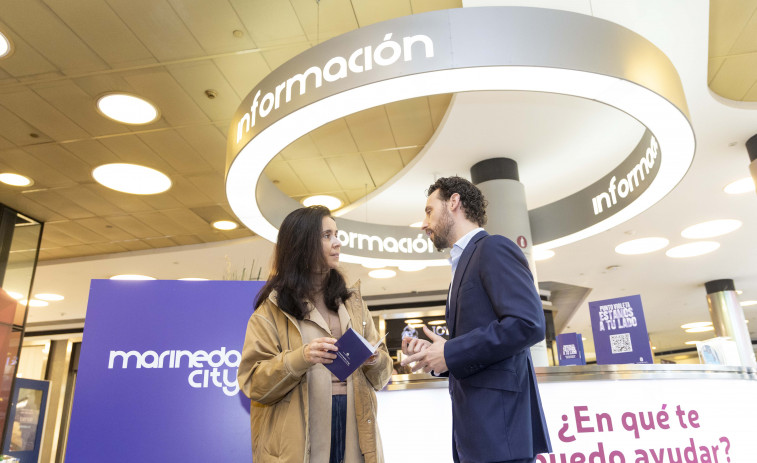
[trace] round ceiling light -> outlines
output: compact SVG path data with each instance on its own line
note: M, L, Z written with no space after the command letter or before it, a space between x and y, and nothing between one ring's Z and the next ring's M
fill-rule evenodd
M97 108L99 112L105 116L118 122L135 125L147 124L158 119L159 112L156 106L146 100L139 97L123 93L112 93L100 97L97 101Z
M681 328L686 330L687 329L703 327L712 326L712 322L691 322L693 323L689 323L682 325L681 324Z
M212 226L217 229L226 231L236 229L238 226L238 224L232 221L224 220L220 220L212 223Z
M709 241L699 241L674 247L666 251L666 256L674 258L682 258L700 256L717 250L720 246L719 242Z
M615 248L615 252L625 255L634 255L650 253L661 249L667 246L669 242L666 238L658 237L651 237L645 238L631 240L620 244Z
M742 222L734 219L719 219L701 223L688 227L681 232L681 237L692 239L705 239L723 235L734 231L742 226Z
M13 291L6 291L7 294L12 298L18 301L19 301L25 297L23 294Z
M369 271L369 276L372 278L383 279L391 278L396 276L396 272L394 270L388 269L377 269L370 272Z
M703 332L714 331L714 327L712 326L699 326L701 327L697 327L686 329L685 332L692 333Z
M156 278L148 276L136 274L122 274L120 275L116 275L109 278L112 280L156 280Z
M50 293L41 293L35 295L35 298L40 300L47 301L51 302L64 300L64 296L56 294Z
M533 257L535 261L540 261L548 259L554 257L555 253L553 250L540 248L533 248Z
M18 302L23 305L27 305L30 307L44 307L49 305L49 303L48 302L35 299L28 300L28 301L25 299Z
M28 177L19 174L11 173L0 173L0 182L7 184L7 185L23 187L32 185L34 183L32 179Z
M750 306L757 305L757 301L753 300L747 300L749 301L744 301L739 304L743 307L747 307Z
M9 39L0 31L0 59L4 58L8 56L12 53L13 49L12 45Z
M97 182L111 189L124 193L146 195L162 193L170 188L172 183L169 177L162 173L154 169L147 167L133 164L119 163L100 165L92 171L92 175Z
M426 323L429 325L441 325L446 324L446 321L444 320L433 320Z
M327 195L315 195L306 198L302 201L303 205L307 207L318 205L324 206L332 211L337 209L341 207L343 203L341 200L335 197Z
M755 185L754 181L751 177L747 177L733 182L724 187L724 192L728 194L742 194L751 192L755 192Z

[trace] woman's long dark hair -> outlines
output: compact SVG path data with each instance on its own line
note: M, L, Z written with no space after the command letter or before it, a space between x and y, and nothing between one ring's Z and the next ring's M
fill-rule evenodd
M339 305L347 299L350 294L343 276L338 270L329 268L323 252L322 237L323 217L332 217L328 208L321 206L312 206L295 210L288 215L281 224L275 249L273 266L268 281L261 290L256 301L255 308L259 307L268 297L272 290L276 289L279 308L301 321L308 311L304 301L314 296L320 288L318 279L313 277L324 269L329 269L327 274L324 274L323 291L325 303L329 310L337 313Z

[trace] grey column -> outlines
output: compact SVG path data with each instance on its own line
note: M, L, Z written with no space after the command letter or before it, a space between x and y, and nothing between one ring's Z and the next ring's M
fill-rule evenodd
M736 294L733 279L722 279L705 282L709 309L716 335L729 338L735 342L738 350L742 366L749 367L757 367L754 351L742 309Z
M753 181L757 186L757 135L753 135L746 143L747 151L749 155L750 161L750 170Z
M507 237L520 247L528 261L538 292L538 280L533 257L530 223L523 184L519 180L517 161L507 158L491 158L477 163L470 168L472 182L481 190L488 202L486 230L492 234L497 234ZM536 366L549 366L547 351L546 340L542 341L531 348L532 358Z

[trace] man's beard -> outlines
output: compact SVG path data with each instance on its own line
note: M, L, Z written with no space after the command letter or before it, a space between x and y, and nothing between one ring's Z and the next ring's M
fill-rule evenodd
M449 242L451 231L454 225L454 221L450 213L446 209L444 214L435 230L433 230L433 236L432 241L437 250L441 251L452 246L453 243Z

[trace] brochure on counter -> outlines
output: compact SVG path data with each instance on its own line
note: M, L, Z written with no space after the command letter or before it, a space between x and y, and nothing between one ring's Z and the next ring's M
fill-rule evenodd
M339 350L335 352L336 357L331 364L323 365L330 370L340 381L345 381L347 377L365 362L370 356L374 354L386 337L386 334L377 344L373 345L353 329L349 328L344 334L335 344Z

